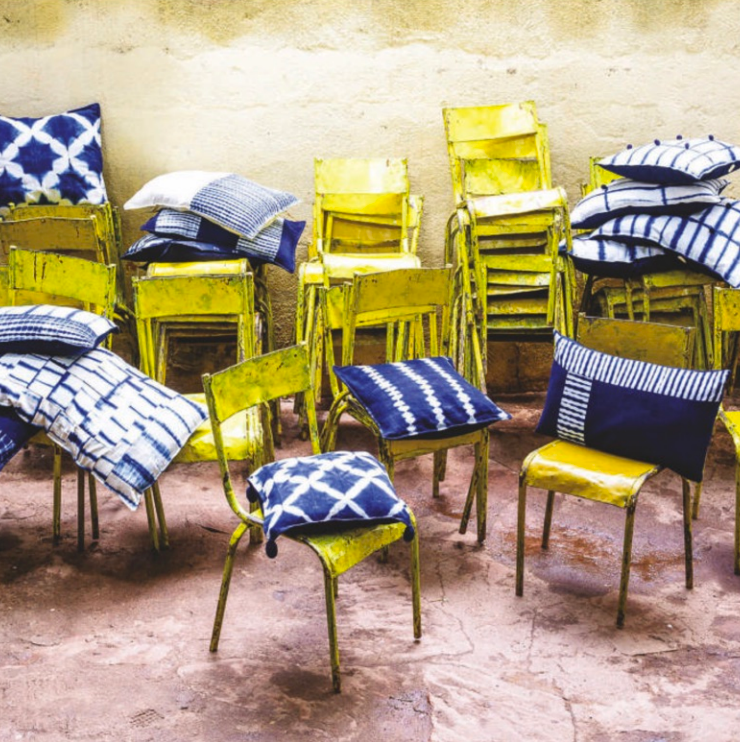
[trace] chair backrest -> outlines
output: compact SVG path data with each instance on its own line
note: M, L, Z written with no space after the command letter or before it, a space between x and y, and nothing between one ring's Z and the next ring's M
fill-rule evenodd
M217 373L203 375L202 379L214 437L215 446L225 492L230 505L237 513L242 512L241 497L237 497L232 486L229 466L220 425L235 415L257 405L264 407L270 401L300 393L304 395L309 434L313 453L320 453L319 438L308 348L304 343L248 359ZM270 426L264 425L265 433Z
M589 159L589 179L587 183L581 183L581 192L583 196L598 188L622 177L603 168L598 165L599 161L604 158L600 156L591 156Z
M450 266L443 268L411 268L366 274L356 274L346 293L345 304L345 321L342 338L342 361L344 365L353 363L356 332L358 328L386 326L386 360L391 361L441 354L446 347L448 339L452 290L452 270Z
M486 106L443 108L443 115L455 200L458 205L464 202L469 195L488 195L546 189L551 188L550 159L546 125L538 121L535 103L531 100L517 103Z
M9 256L8 292L11 305L19 305L33 303L48 303L79 307L112 318L115 304L116 286L116 267L68 255L35 251L12 246Z
M715 286L713 290L713 359L714 367L718 369L726 367L723 350L723 340L726 332L740 332L740 289L726 288Z
M693 327L597 317L591 317L581 314L578 319L577 338L579 342L590 348L616 356L678 368L688 368L691 363L696 331Z
M160 347L161 336L160 326L167 323L182 324L213 322L234 322L236 331L237 343L237 361L253 356L255 347L254 320L254 294L253 279L244 260L243 271L234 274L178 275L137 278L132 279L133 298L141 367L143 371L159 381L163 381L165 369L163 362L164 349Z
M415 201L410 193L407 161L403 158L344 158L318 159L314 162L315 188L313 235L310 258L322 253L393 252L413 252L409 236L412 220L420 221L421 202L417 196Z

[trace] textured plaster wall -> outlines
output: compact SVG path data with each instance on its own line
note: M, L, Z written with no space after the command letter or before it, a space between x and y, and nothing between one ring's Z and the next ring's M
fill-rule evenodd
M163 172L180 169L233 170L265 184L294 191L303 201L291 214L309 222L298 258L304 257L310 230L313 156L407 156L414 190L427 198L420 250L426 265L440 264L445 223L452 203L441 111L444 105L472 105L534 99L550 130L554 178L576 201L590 154L611 153L629 142L640 143L660 136L713 134L731 141L740 141L740 87L737 83L740 3L731 0L351 0L0 0L0 49L2 113L37 117L99 100L102 106L106 180L111 200L119 206L147 180ZM545 378L547 365L539 351L521 346L498 351L496 363L508 386L529 387ZM276 270L272 276L281 342L290 340L295 290L294 278ZM142 214L124 213L124 241L135 240Z

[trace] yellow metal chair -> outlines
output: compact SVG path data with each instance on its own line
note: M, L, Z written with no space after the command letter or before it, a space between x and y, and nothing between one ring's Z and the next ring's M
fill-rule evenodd
M464 326L456 331L460 337L458 367L463 368L467 377L485 389L488 339L531 339L538 336L550 339L553 326L571 336L573 277L571 268L557 253L561 239L571 242L566 193L562 188L552 186L547 126L538 120L535 103L527 101L513 104L442 109L456 209L448 224L445 260L456 265L461 306L457 315Z
M644 484L662 470L662 466L610 454L562 440L556 440L530 453L525 459L520 470L516 565L516 595L523 595L526 502L528 486L548 490L542 542L542 549L548 549L555 493L559 492L609 504L626 510L626 519L617 618L617 627L623 627L630 571L634 518L638 495ZM587 347L616 356L687 369L690 363L695 333L693 328L601 318L591 318L581 315L578 322L578 340ZM682 478L686 584L687 589L693 588L691 517L691 494L689 481Z
M41 303L75 306L112 318L114 310L116 285L116 267L71 256L10 247L8 273L9 304L13 306ZM41 433L32 441L53 447L54 454L53 471L54 488L53 501L53 543L58 544L61 533L61 472L62 450ZM85 474L78 468L78 549L84 550ZM92 536L96 541L99 537L99 527L95 481L93 475L87 475L92 524Z
M452 267L442 269L422 268L362 275L357 275L345 295L344 311L345 321L342 338L342 365L347 366L356 362L357 330L382 327L385 334L386 361L392 362L447 354L448 347L452 285ZM389 440L383 437L376 423L363 406L347 389L337 386L338 392L329 411L322 433L322 450L331 450L335 448L340 418L346 412L369 429L378 441L380 459L386 467L392 480L396 462L428 454L434 454L433 497L439 497L439 482L444 479L447 450L471 444L475 449L475 463L459 529L459 533L466 533L474 500L476 505L477 539L481 543L486 539L489 433L487 428L448 437Z
M735 353L731 353L727 341L729 334L740 332L740 289L724 288L716 286L713 291L713 315L714 365L715 369L731 367ZM732 438L736 454L736 489L735 512L734 554L734 573L740 575L740 411L721 408L719 417ZM700 492L696 492L694 500L693 518L698 518L700 499Z
M314 181L313 234L308 249L308 261L299 266L299 274L296 317L296 338L308 342L318 361L316 395L321 396L322 346L324 331L317 323L322 318L331 328L341 328L343 320L340 312L332 311L328 317L318 312L317 287L330 287L351 279L355 273L420 267L420 261L416 253L423 207L423 198L410 193L407 161L403 158L317 158L314 163ZM333 307L337 302L329 301L328 306Z
M271 400L299 393L304 394L312 452L317 455L320 451L308 350L303 344L254 358L213 375L204 375L203 381L225 494L229 505L241 521L230 539L210 646L212 652L217 651L237 546L248 529L263 525L260 510L250 512L243 507L234 489L223 437L224 422L254 406L266 404ZM333 689L339 693L341 685L336 623L336 600L339 576L373 553L403 538L404 524L392 523L326 532L314 531L309 535L288 535L284 536L306 545L316 553L323 566ZM418 533L411 543L411 574L414 638L421 637ZM269 425L262 428L266 437L264 461L270 460L273 455L269 438Z
M196 326L203 323L230 323L236 342L236 362L254 356L254 291L251 273L244 271L239 273L186 276L167 276L136 278L132 282L141 371L165 385L168 363L170 324L179 327L189 323ZM253 437L251 431L253 425L246 415L231 420L224 438L229 459L243 460L254 456ZM172 462L216 461L217 454L210 424L207 420L193 434ZM159 536L154 525L154 519L150 516L150 530L155 548L160 540L165 547L169 542L164 512L158 485L155 485L145 500L148 514L152 516L152 506L156 509L160 530ZM186 394L191 399L205 404L204 394Z
M621 280L601 278L591 275L586 278L580 304L580 312L587 314L597 314L614 318L618 317L648 321L656 317L663 321L689 316L691 325L697 328L694 365L706 369L712 367L712 342L705 288L715 284L717 280L706 274L687 268L677 268L672 270L646 273L638 277ZM589 162L589 181L580 185L583 196L621 177L598 166L601 157L590 157Z

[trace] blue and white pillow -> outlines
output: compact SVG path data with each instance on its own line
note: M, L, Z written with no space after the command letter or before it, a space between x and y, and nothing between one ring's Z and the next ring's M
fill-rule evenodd
M103 165L100 128L101 122L100 106L96 103L59 114L36 118L14 118L0 115L0 210L11 204L83 203L100 204L108 202L103 176Z
M410 542L414 536L413 516L405 502L398 497L384 467L369 453L340 451L309 456L284 459L263 466L248 478L247 496L250 501L260 503L263 516L267 555L273 559L277 554L276 539L282 534L302 529L320 533L323 527L338 524L355 527L381 523L399 522L405 524L404 539Z
M660 140L635 148L629 147L614 155L599 161L599 165L609 171L634 180L657 183L676 184L687 183L721 177L735 171L740 165L740 147L717 140L711 137L705 138Z
M335 373L367 411L376 424L383 438L390 440L416 437L423 438L436 438L451 437L486 427L494 423L511 417L478 389L465 380L455 369L451 359L444 357L432 357L384 364L334 367Z
M298 202L297 198L289 193L265 187L237 174L221 172L193 171L178 171L159 176L148 182L124 204L124 210L151 207L167 208L191 212L205 218L227 230L242 237L253 238L272 221Z
M687 479L697 482L702 481L704 464L729 371L701 371L674 368L613 356L593 350L555 332L554 359L545 403L537 432L620 456L665 466Z
M98 347L110 334L118 331L117 326L109 319L85 310L68 307L42 304L0 307L0 353L77 354Z
M121 258L151 262L187 262L193 260L223 259L247 257L255 265L266 263L274 264L292 273L295 269L295 256L297 245L305 227L305 221L292 221L279 217L259 232L255 238L240 237L193 213L163 209L145 223L140 229L153 233L136 241Z
M207 419L206 408L159 384L106 349L98 348L77 356L57 356L8 353L0 357L0 405L11 406L25 422L42 427L51 440L70 453L78 467L90 472L104 485L118 495L129 508L136 509L144 493L167 467L197 427Z
M667 185L637 181L625 178L620 178L598 188L587 195L575 206L571 213L571 226L576 229L593 229L610 220L628 214L669 214L686 215L721 202L721 192L730 182L725 179L714 179L685 184Z
M676 255L652 244L631 244L609 239L595 239L588 235L582 235L573 238L570 251L563 240L559 248L561 254L571 260L577 270L585 274L606 278L630 278L653 272L675 269L683 265Z
M0 406L0 471L25 444L40 430L39 426L32 425L24 421L11 406Z
M725 199L722 203L685 217L671 216L631 215L607 222L592 233L592 237L614 239L631 243L651 243L677 254L699 267L724 280L733 288L740 288L740 201Z

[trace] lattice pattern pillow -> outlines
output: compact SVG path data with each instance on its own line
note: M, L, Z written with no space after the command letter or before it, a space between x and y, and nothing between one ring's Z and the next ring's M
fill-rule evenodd
M157 207L188 211L205 218L227 230L242 237L253 238L271 222L299 201L292 194L263 186L234 173L196 171L179 171L159 176L148 182L131 198L124 205L125 209Z
M84 310L59 306L42 304L4 307L0 307L0 353L19 353L76 354L95 348L111 334L118 331L117 326L109 319Z
M77 356L53 356L6 354L0 357L0 405L12 406L24 421L43 428L52 440L69 452L79 467L94 474L97 479L121 498L132 509L137 507L143 493L156 481L198 426L208 418L204 407L154 381L106 349L99 348Z
M384 468L371 454L363 452L332 452L313 456L284 459L265 465L249 477L247 495L251 502L260 502L264 521L267 555L273 558L277 555L276 539L282 534L306 528L314 529L339 524L355 527L380 523L398 522L406 524L404 539L410 541L415 536L411 512L405 502L397 496Z
M0 210L11 204L34 203L82 203L101 204L108 201L104 182L100 127L101 122L100 105L92 104L69 112L37 118L13 118L0 115Z
M687 479L698 482L702 480L705 459L729 372L678 369L614 356L593 350L555 332L555 351L547 395L537 432L628 458L666 466Z
M711 137L705 138L681 139L657 141L635 148L629 147L614 155L600 161L599 165L607 170L634 180L658 183L677 184L717 178L732 172L740 166L740 148L736 146L717 140Z
M686 215L708 207L721 201L721 192L730 182L725 179L715 179L686 184L668 185L643 182L623 178L611 182L589 193L571 211L571 226L577 229L593 229L610 220L628 214L667 214Z
M390 440L417 437L450 437L486 427L494 423L511 417L479 390L467 382L455 369L450 359L443 356L384 364L334 367L335 373L372 417L383 437Z

